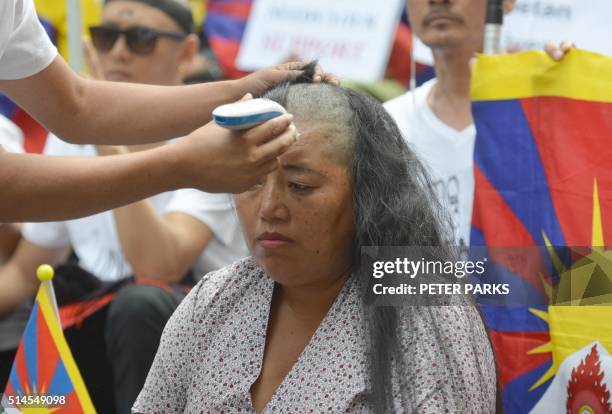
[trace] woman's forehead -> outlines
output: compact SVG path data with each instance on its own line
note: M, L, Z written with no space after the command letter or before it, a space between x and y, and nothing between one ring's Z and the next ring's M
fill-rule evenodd
M296 122L296 127L298 131L299 137L297 141L281 156L281 161L285 158L293 161L299 159L321 156L324 151L325 142L324 138L325 132L320 129L316 129L307 127L301 127Z
M338 165L338 141L343 141L347 139L334 133L333 128L327 128L321 125L314 127L301 127L296 123L299 134L299 139L280 158L281 164L289 163L292 164L304 164L313 167L313 169L321 168L325 168L332 165L338 167L347 167L344 165Z

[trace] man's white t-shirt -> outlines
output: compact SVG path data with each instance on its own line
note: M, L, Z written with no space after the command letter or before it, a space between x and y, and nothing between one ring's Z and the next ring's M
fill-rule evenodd
M57 55L57 50L50 40L44 29L38 20L32 0L0 0L0 80L21 79L35 74L41 71L49 65Z
M0 144L5 151L11 153L24 153L24 139L22 130L9 119L0 114Z
M435 188L442 203L447 207L452 223L455 240L458 246L469 246L474 190L473 155L476 132L474 124L459 132L445 124L436 116L427 103L427 99L432 88L437 80L432 79L422 85L414 91L414 100L412 93L408 92L384 104L385 108L396 122L405 140L428 169L433 180Z
M83 218L58 222L31 223L25 224L22 232L25 239L39 246L49 248L59 248L71 245L79 259L79 265L103 281L116 281L132 275L132 269L122 251L112 210ZM202 222L212 230L213 236L197 261L194 268L195 276L199 278L208 272L222 267L248 255L248 251L242 235L241 229L229 194L213 194L187 189L159 194L148 199L159 213L163 215L173 212L188 214ZM95 147L91 145L75 145L66 143L50 134L44 151L46 155L93 157L97 155Z

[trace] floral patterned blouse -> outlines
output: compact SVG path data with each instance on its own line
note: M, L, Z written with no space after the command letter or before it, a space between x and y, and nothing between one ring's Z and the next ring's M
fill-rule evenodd
M262 365L268 319L274 284L253 258L247 258L204 277L185 299L166 325L156 357L144 386L133 408L134 413L254 413L249 389L259 376ZM446 409L454 413L495 413L496 377L493 354L482 324L468 322L480 317L474 307L462 306L416 308L409 325L402 317L401 354L406 356L404 363L416 364L415 377L407 378L391 374L395 412L443 413ZM356 283L349 279L306 347L265 408L263 413L370 413L367 401L369 382L365 331ZM413 398L411 403L400 390L410 387ZM437 329L430 328L432 317L437 320Z

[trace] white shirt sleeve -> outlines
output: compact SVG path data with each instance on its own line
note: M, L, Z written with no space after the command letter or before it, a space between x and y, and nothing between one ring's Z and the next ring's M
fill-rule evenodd
M196 279L209 272L225 266L248 255L248 251L233 204L232 195L228 194L211 194L192 189L184 189L173 192L173 196L163 210L164 214L175 212L187 214L202 222L212 231L213 235L208 244L194 265L194 274Z
M40 223L26 223L22 229L22 237L32 243L45 248L59 248L69 246L71 245L68 229L65 222L42 222Z
M188 214L205 224L223 244L228 245L232 243L234 236L234 227L236 227L236 218L233 211L232 196L226 193L208 193L192 189L182 189L174 192L171 199L164 209L164 213L177 212Z
M23 134L20 128L16 125L10 120L4 116L0 114L0 144L4 149L5 151L13 153L24 153L23 142Z
M33 75L43 70L53 61L57 54L57 50L52 43L38 19L32 0L1 0L3 4L0 8L0 79L4 80L19 79Z

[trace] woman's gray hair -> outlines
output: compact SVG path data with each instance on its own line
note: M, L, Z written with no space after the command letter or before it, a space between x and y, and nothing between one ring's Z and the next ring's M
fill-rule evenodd
M436 196L431 180L423 165L404 140L396 124L381 104L371 97L349 89L325 84L312 84L313 64L309 64L302 75L296 81L280 85L265 93L263 97L278 102L298 119L303 119L329 132L331 155L350 169L353 188L353 207L354 219L352 275L371 274L371 269L363 269L362 248L368 246L417 246L422 254L442 261L458 259L458 254L446 241L449 220ZM446 361L453 361L453 350L447 346L438 326L439 322L429 310L438 303L424 295L419 311L412 307L379 306L374 303L371 286L372 278L360 278L359 282L364 305L364 319L369 337L366 341L369 345L371 394L369 398L370 408L377 413L394 412L392 379L395 375L401 385L401 400L405 402L408 413L416 409L416 397L410 383L410 378L416 378L415 367L410 355L400 355L399 321L400 311L404 326L417 318L426 318L447 356ZM481 319L469 323L483 324Z

